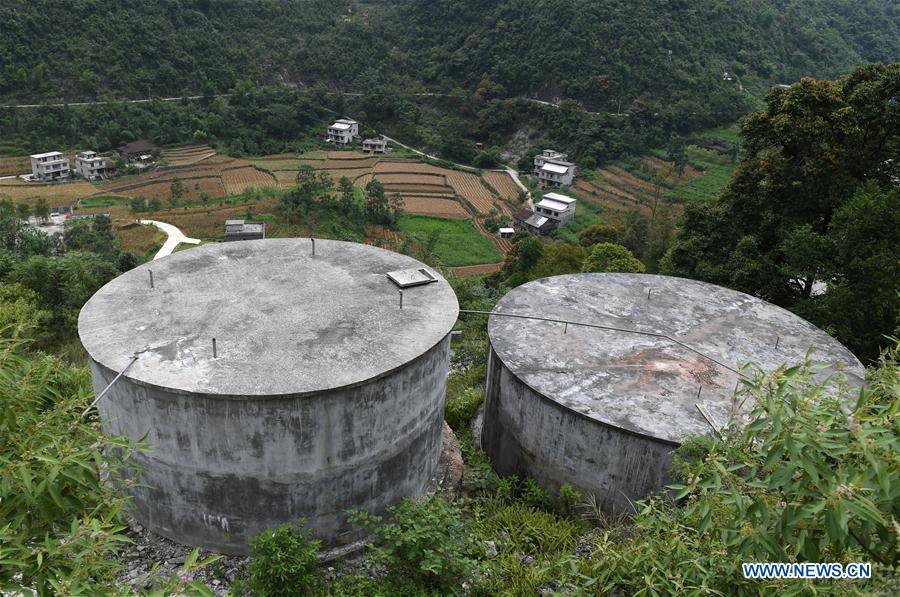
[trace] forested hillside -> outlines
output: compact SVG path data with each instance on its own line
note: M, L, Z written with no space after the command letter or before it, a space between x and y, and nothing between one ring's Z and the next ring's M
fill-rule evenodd
M128 98L226 92L245 76L258 83L322 84L348 92L368 91L383 84L411 91L470 93L480 85L485 96L521 95L576 99L595 110L645 109L716 114L746 99L741 86L758 94L774 83L793 81L805 75L830 78L866 62L888 62L900 59L900 9L894 0L504 0L286 1L259 2L192 0L135 3L122 0L87 0L76 3L39 3L11 0L0 6L0 95L6 100L90 100L109 93Z

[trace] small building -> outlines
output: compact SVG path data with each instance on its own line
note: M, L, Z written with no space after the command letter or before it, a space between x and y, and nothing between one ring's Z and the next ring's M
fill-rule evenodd
M30 158L33 178L44 182L55 182L68 180L70 176L70 168L68 159L59 151L50 152L30 155Z
M546 193L541 201L535 205L535 211L540 215L557 221L560 227L574 218L576 207L576 199L568 196L557 193Z
M84 151L76 154L75 159L75 174L89 180L97 180L105 177L107 173L107 168L106 159L97 155L95 151Z
M572 185L576 172L576 165L568 160L568 155L548 148L534 158L534 173L538 178L541 185L555 187Z
M225 224L225 242L236 241L265 239L265 222L261 222L240 220L227 220Z
M338 119L332 125L328 127L327 134L327 141L336 143L345 144L351 143L354 138L359 136L359 123L350 119Z
M499 228L498 233L499 238L504 239L512 238L515 233L515 229L510 227L502 227L504 228Z
M372 138L363 140L363 151L367 152L383 154L387 152L387 142L384 138L380 137L378 138Z
M133 163L149 163L153 161L153 156L158 149L146 140L137 140L117 148L119 154L125 159Z
M550 233L558 227L558 221L538 214L529 209L524 208L519 210L514 214L513 219L514 229L532 235L544 236Z

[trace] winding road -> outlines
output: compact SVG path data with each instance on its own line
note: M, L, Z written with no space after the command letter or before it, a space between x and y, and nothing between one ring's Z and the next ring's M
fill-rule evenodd
M154 260L170 255L179 244L183 243L188 244L198 245L202 242L198 239L188 237L181 232L176 226L163 222L154 220L138 220L138 223L144 225L151 225L155 226L167 234L168 238L156 254Z

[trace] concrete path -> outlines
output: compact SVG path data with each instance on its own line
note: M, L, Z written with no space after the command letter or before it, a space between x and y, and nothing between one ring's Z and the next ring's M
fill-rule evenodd
M518 175L518 171L508 166L504 165L505 170L519 188L525 193L526 199L526 204L529 209L534 210L534 206L531 193L525 185L521 181Z
M201 242L199 239L190 238L186 236L175 226L164 222L153 220L138 220L138 223L144 225L153 225L165 232L168 236L166 241L154 257L154 260L170 255L179 243L183 243L197 245Z

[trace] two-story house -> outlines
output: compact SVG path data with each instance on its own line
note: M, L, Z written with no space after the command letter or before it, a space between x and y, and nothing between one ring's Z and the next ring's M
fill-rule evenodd
M534 174L538 178L541 185L553 187L566 186L571 185L574 179L576 172L576 165L568 161L566 154L548 149L539 154L534 157Z
M351 143L354 138L359 136L359 123L350 119L337 119L327 130L327 141L336 143L347 144Z
M535 213L557 222L557 227L561 226L573 219L575 215L576 205L576 199L568 196L557 193L546 193L540 202L535 205Z
M75 171L77 175L88 180L95 180L103 178L106 173L107 167L105 158L99 156L93 151L84 151L76 154L75 159Z
M69 180L70 175L69 162L61 152L55 151L38 154L34 154L30 156L32 172L33 178L46 182Z
M387 142L384 138L381 137L377 138L372 138L363 140L363 152L380 153L386 153L387 149Z

